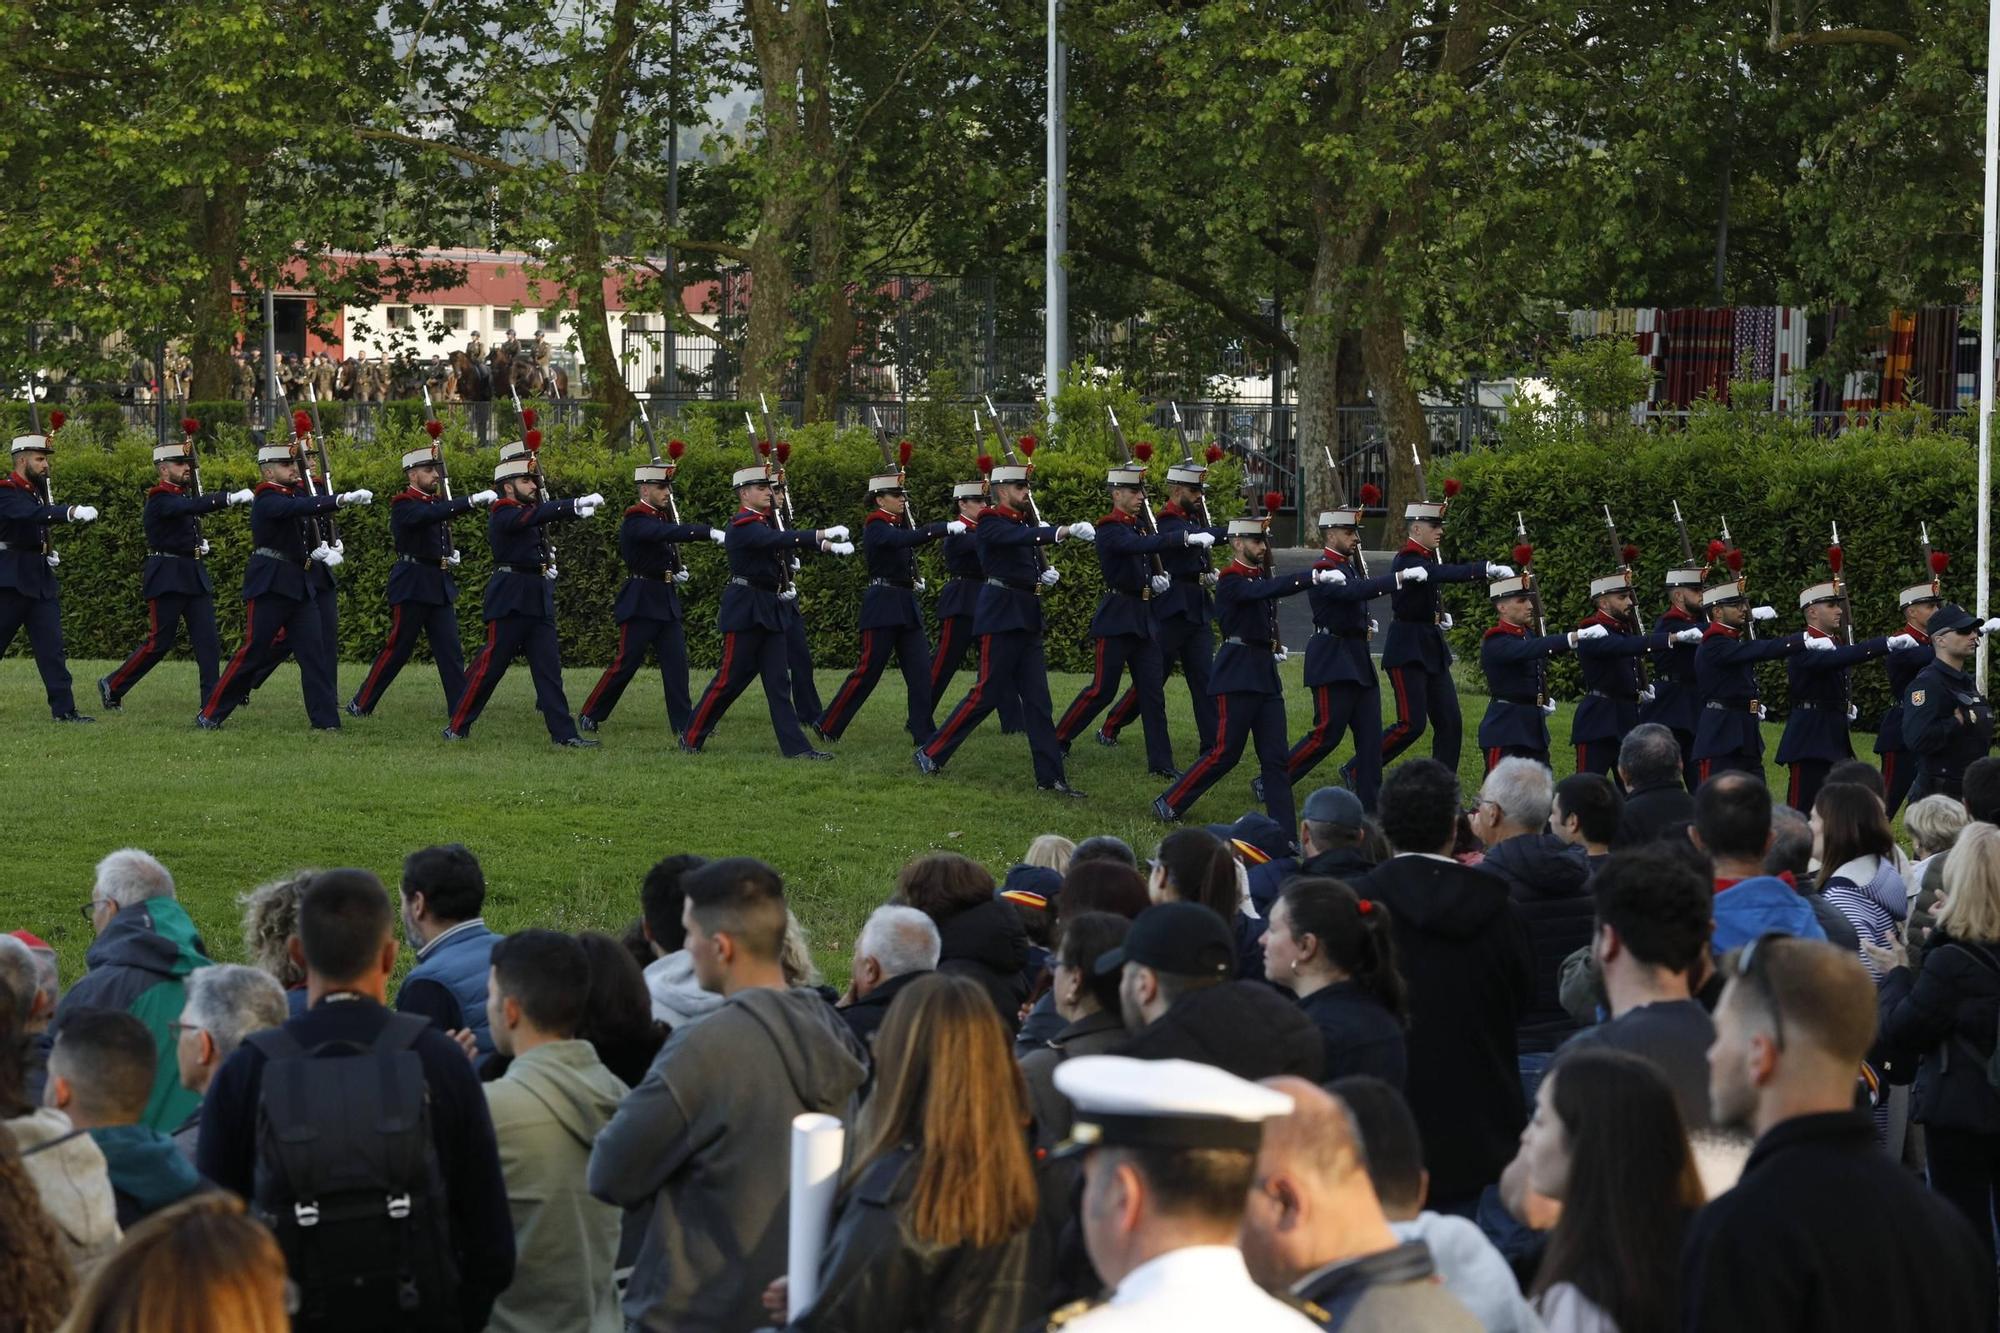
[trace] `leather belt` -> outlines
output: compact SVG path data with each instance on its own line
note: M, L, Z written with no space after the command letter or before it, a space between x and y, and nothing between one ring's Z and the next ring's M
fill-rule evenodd
M448 569L448 562L446 558L440 557L425 557L409 554L402 554L398 556L397 563L405 563L436 568L442 571Z
M1222 640L1223 644L1250 647L1261 648L1268 651L1273 650L1273 644L1269 641L1248 640L1237 636L1227 636Z
M1760 707L1759 699L1752 698L1747 701L1737 700L1733 701L1715 700L1704 701L1704 709L1727 712L1744 711L1755 715Z
M779 590L775 581L767 583L757 581L740 576L731 576L728 581L729 585L775 593Z
M1638 701L1638 694L1617 693L1593 689L1586 692L1587 697L1630 703Z
M868 587L887 587L910 591L915 591L914 581L908 581L879 577L869 579Z
M1107 587L1106 591L1112 595L1141 600L1150 600L1150 588L1138 591L1115 587Z
M1438 614L1434 613L1433 615L1416 617L1400 615L1393 615L1392 619L1396 623L1423 625L1430 625L1434 626L1440 623Z
M1844 713L1846 706L1841 704L1823 703L1812 701L1792 701L1791 708L1795 711L1838 711Z
M149 548L148 555L182 559L201 559L199 555L193 551L182 552L178 551L167 551Z
M1371 636L1368 630L1343 630L1320 627L1315 627L1313 637L1329 637L1337 639L1367 641Z
M1200 573L1189 574L1175 573L1170 576L1173 584L1198 585L1203 577Z
M546 566L496 562L494 568L496 572L507 572L532 575L538 577L544 576Z
M1004 579L993 577L989 577L984 580L987 585L1024 593L1034 593L1040 585L1033 582L1024 584Z
M255 557L263 557L279 561L302 569L311 564L309 560L296 558L285 552L265 546L256 546L251 553Z
M650 571L630 570L630 577L669 584L674 582L673 571Z
M1545 700L1545 696L1521 696L1494 694L1489 697L1495 701L1522 706L1541 707Z

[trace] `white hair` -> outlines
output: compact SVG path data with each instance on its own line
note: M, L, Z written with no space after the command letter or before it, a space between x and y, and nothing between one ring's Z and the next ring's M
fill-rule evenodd
M1480 790L1480 800L1498 806L1506 822L1531 830L1541 830L1548 822L1553 810L1553 775L1549 767L1535 760L1519 756L1502 759L1487 776Z
M250 1033L280 1026L287 1020L289 1012L286 994L277 981L262 969L236 964L218 964L196 969L187 977L181 1021L208 1033L214 1043L218 1063L233 1053Z
M941 954L941 939L936 924L927 914L915 908L891 904L876 908L866 921L857 943L857 952L864 957L873 958L881 968L885 978L936 970Z
M176 897L172 875L160 861L145 851L134 848L125 848L110 853L98 863L95 873L94 898L114 903L122 910L152 899Z

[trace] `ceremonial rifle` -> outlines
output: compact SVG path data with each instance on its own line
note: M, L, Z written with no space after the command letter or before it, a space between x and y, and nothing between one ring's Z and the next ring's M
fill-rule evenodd
M769 438L759 439L756 426L747 409L745 415L746 432L753 451L753 458L763 460L768 479L771 475L770 456L775 446ZM779 570L779 592L783 593L793 590L792 555L787 551L780 552L777 562ZM775 529L784 532L787 528L784 513L774 497L769 519Z
M1187 434L1178 403L1170 403L1173 413L1178 439L1183 452L1183 463L1191 467L1198 465ZM1214 525L1209 513L1205 488L1198 492L1200 525L1204 529L1212 529ZM1222 457L1223 451L1219 445L1212 443L1205 448L1203 457L1208 465L1212 465Z
M1141 474L1140 490L1142 501L1137 527L1142 534L1156 536L1158 532L1156 522L1144 482L1144 476L1152 454L1152 445L1142 441L1136 448L1128 444L1113 407L1107 404L1107 412L1114 437L1128 466L1136 465ZM1162 576L1166 573L1160 555L1156 552L1149 556L1149 566L1153 576ZM1152 590L1150 581L1142 591L1142 600L1150 600Z
M442 492L446 500L451 500L452 494L447 465L441 442L443 423L437 419L427 383L420 385L426 410L425 432L433 442L433 450L440 476Z
M510 360L509 381L510 395L517 412L517 418L523 429L523 445L530 455L532 473L541 487L537 503L554 503L556 499L539 457L543 436L537 425L538 416L535 410L522 404L511 368ZM555 568L557 552L547 523L537 526L537 539L545 570Z
M1837 519L1831 523L1831 543L1828 549L1829 566L1841 601L1846 643L1851 647L1854 642L1854 631L1850 593L1843 577L1844 553L1839 539Z
M1334 479L1336 497L1344 504L1344 498L1340 493L1338 469L1330 448L1322 444L1322 451L1328 465L1330 477ZM1369 575L1362 544L1358 542L1351 560L1359 578L1365 580ZM1371 505L1380 497L1373 485L1363 484L1359 497L1363 508Z
M1614 560L1632 593L1632 604L1620 619L1630 634L1643 637L1646 619L1638 608L1636 591L1638 586L1633 574L1632 565L1639 555L1638 547L1621 541L1610 507L1607 503L1603 507L1608 536ZM1643 653L1636 662L1638 684L1642 693L1649 687L1646 660Z
M1524 585L1534 608L1538 636L1547 636L1545 615L1537 579L1532 572L1533 548L1529 541L1522 512L1517 510L1517 534L1521 539L1511 551L1524 578Z
M652 428L644 399L638 397L635 401L647 442L652 463L657 466L670 466L676 469L685 447L684 443L677 439L670 440L668 449L671 462L662 460ZM668 517L671 523L679 527L681 522L670 476L666 493ZM679 543L670 543L670 575L679 572L683 566Z
M1720 529L1722 548L1721 555L1733 578L1739 585L1739 591L1748 603L1748 582L1745 570L1745 553L1739 548L1735 547L1724 515L1720 522ZM1745 626L1746 640L1756 640L1755 616L1746 613Z
M1010 465L1024 466L1030 470L1029 491L1026 501L1026 516L1035 527L1044 526L1032 489L1032 457L1038 442L1031 434L1020 437L1021 453L1030 460L1024 464L1004 434L1002 421L988 394L984 397L1003 456ZM1046 571L1050 565L1046 547L1038 541L1035 545L1038 571ZM1037 596L1041 595L1044 586L1038 578L1035 591Z
M314 447L319 462L322 494L334 494L325 442L325 436L315 387L308 377L304 382L307 389ZM324 522L331 542L338 543L340 539L337 518L329 515Z
M775 463L775 484L782 489L777 495L774 510L782 515L782 528L796 528L796 522L786 472L791 447L788 441L781 439L773 432L766 397L760 392L760 416L766 440L770 442Z
M896 471L902 480L912 452L911 441L903 440L892 452L878 409L871 408L870 413L872 428L886 466ZM913 505L905 489L903 513L900 522L905 529L914 529L916 525Z
M191 465L191 477L195 493L198 498L204 494L200 471L199 457L196 437L201 424L187 413L187 404L183 398L183 416L180 423L184 433L185 442ZM196 517L194 521L197 555L206 554L207 544L200 518Z

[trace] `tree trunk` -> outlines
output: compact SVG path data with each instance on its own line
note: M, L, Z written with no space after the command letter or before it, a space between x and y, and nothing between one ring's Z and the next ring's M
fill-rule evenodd
M601 426L607 441L621 441L634 414L634 398L625 381L621 359L611 341L604 289L604 251L601 227L602 191L614 168L630 71L630 55L637 36L638 0L616 0L606 32L606 43L596 109L585 146L586 187L576 192L569 236L573 261L571 292L577 332L597 399L607 407Z
M1361 333L1362 352L1387 448L1389 495L1392 515L1409 501L1425 499L1417 484L1417 469L1413 451L1428 465L1430 454L1426 417L1409 373L1404 320L1382 283L1382 262L1379 257L1368 290L1370 316Z
M193 366L189 397L195 401L222 401L231 398L234 388L233 352L239 325L235 288L241 258L240 245L248 198L247 185L237 184L218 187L211 193L190 191L190 226L205 270L189 314L189 353Z
M745 6L759 70L764 125L758 226L750 250L751 283L749 321L744 346L741 396L780 391L783 374L795 351L794 254L798 230L816 176L806 136L804 107L809 31L825 24L824 0L796 0L788 6L776 0L748 0ZM822 68L815 86L825 88L823 43Z
M815 22L804 33L804 60L800 80L808 90L804 110L805 141L814 178L808 224L812 286L811 297L815 310L804 398L803 419L808 422L831 418L837 405L854 339L854 322L845 273L846 252L843 209L845 182L838 160L830 82L830 55L825 24Z

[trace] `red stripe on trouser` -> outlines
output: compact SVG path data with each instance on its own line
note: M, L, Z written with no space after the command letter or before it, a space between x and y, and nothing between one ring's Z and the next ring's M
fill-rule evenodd
M1486 753L1486 771L1490 774L1504 756L1501 748L1489 748Z
M160 624L157 599L148 599L149 631L145 642L109 681L109 692L114 698L121 695L129 678L135 670L138 664L162 653L160 645Z
M1402 668L1390 668L1389 673L1396 700L1397 720L1383 737L1382 748L1384 755L1411 729L1406 688Z
M825 711L822 720L822 729L830 733L836 732L843 720L843 716L856 692L864 679L874 655L878 631L865 629L862 633L862 652L859 662L829 709ZM830 719L835 725L825 725Z
M1588 745L1579 743L1576 747L1576 772L1582 772L1586 771Z
M455 711L451 720L451 729L456 732L464 732L468 711L472 708L491 666L497 634L497 621L487 621L487 640L468 680L459 708Z
M581 711L585 714L590 714L607 686L623 669L629 641L630 622L621 624L619 646L613 661L587 699Z
M204 716L211 717L243 663L254 640L254 619L256 603L254 599L246 603L246 626L244 639L202 711Z
M1697 761L1698 782L1705 782L1710 778L1713 760L1704 759Z
M372 708L374 692L379 678L389 664L399 638L404 606L403 602L392 606L392 624L388 639L356 697L364 712Z
M1216 696L1218 716L1215 743L1166 794L1166 803L1177 815L1182 813L1181 801L1192 788L1201 781L1206 773L1220 762L1227 745L1227 693Z
M927 755L935 759L938 752L952 741L955 732L963 727L967 718L978 709L983 690L989 679L992 641L990 635L981 640L980 662L973 686L966 697L924 749Z
M724 632L724 649L717 673L711 685L704 695L693 722L684 736L696 738L689 743L698 745L709 724L709 716L721 694L728 679L736 645L737 632Z
M1092 682L1077 698L1066 713L1057 729L1058 739L1071 739L1074 734L1074 727L1080 725L1081 714L1088 708L1095 708L1105 689L1104 671L1105 639L1099 636L1096 640L1095 659Z
M945 664L949 659L955 634L958 630L958 618L951 617L944 620L936 654L932 662L931 679L933 696L939 688Z
M1801 766L1795 763L1788 766L1790 774L1788 792L1787 804L1797 807L1801 784Z
M1891 751L1883 754L1880 759L1880 768L1884 781L1885 791L1893 793L1895 778L1895 752Z

